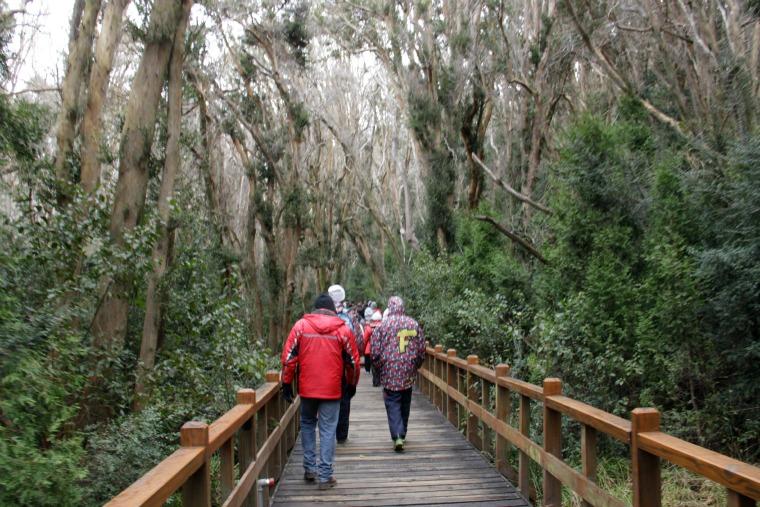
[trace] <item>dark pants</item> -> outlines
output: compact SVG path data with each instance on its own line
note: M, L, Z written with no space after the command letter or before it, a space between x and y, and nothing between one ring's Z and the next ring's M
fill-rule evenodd
M340 410L336 434L336 438L338 442L345 441L348 437L349 426L350 406L352 395L348 393L347 384L344 377L342 388L342 394L340 402Z
M391 438L393 440L400 438L404 439L406 436L410 411L412 394L412 388L401 391L391 391L383 388L383 394Z

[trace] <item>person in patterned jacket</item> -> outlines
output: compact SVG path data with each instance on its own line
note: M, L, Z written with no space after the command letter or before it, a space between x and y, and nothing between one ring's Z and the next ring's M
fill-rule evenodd
M381 384L383 388L383 394L391 437L394 443L394 449L398 452L403 451L408 425L412 394L412 387L416 377L416 373L423 361L425 353L425 342L424 333L417 321L406 315L403 300L396 295L388 300L388 315L374 331L371 342L372 365L378 370Z

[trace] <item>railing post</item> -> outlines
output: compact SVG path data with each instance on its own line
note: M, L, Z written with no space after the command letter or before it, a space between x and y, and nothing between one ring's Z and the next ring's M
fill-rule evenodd
M548 453L553 455L561 459L561 413L548 407L546 401L544 401L544 450ZM543 470L543 485L544 507L561 507L561 482L545 469ZM561 395L562 389L560 380L555 378L546 378L543 384L543 391L545 398L554 395Z
M234 484L234 464L233 439L232 437L223 443L219 450L220 456L220 486L222 498L226 499L232 491Z
M519 455L518 486L524 497L528 498L530 495L530 476L529 472L530 462L530 458L524 451L520 450ZM519 424L521 434L530 439L530 423L531 419L530 404L530 398L522 393L520 397Z
M482 442L479 441L478 428L479 419L468 407L467 432L467 437L471 444L482 451ZM478 390L476 387L476 376L470 372L468 368L466 379L467 393L467 402L478 403ZM477 355L468 355L466 359L468 366L479 365L479 359Z
M495 416L497 420L509 423L511 407L509 391L506 387L499 385L498 380L501 377L507 377L511 368L505 364L500 364L495 367L496 381L495 385L496 395ZM504 476L509 477L512 475L512 468L509 463L508 456L509 449L507 440L497 432L494 458L497 470Z
M482 451L493 456L493 433L489 426L485 422L481 420L482 426ZM490 400L491 402L490 389L491 383L485 379L481 379L481 396L480 394L481 405L484 411L490 412Z
M594 428L585 424L581 424L581 446L582 468L582 473L593 482L596 482L597 462L597 430ZM581 505L584 507L593 507L590 503L584 500Z
M210 507L211 503L211 489L209 460L210 456L206 455L202 465L187 481L182 487L182 491L183 505L191 507ZM202 447L207 448L209 440L208 429L208 425L204 423L195 421L191 421L184 424L180 430L180 445L183 447Z
M268 467L269 477L278 479L280 474L282 438L280 438L276 444L275 448L270 456ZM282 398L281 394L278 390L268 403L269 407L268 414L269 420L274 419L276 424L278 424L282 414L281 407L281 402ZM280 378L279 372L275 371L267 371L266 378L267 383L275 383L279 384ZM266 434L270 435L269 430Z
M459 419L458 402L447 393L447 416L449 421L454 427L458 429L459 423ZM458 390L458 379L457 366L451 363L447 363L447 373L446 377L447 381L447 387L451 389ZM456 349L447 349L447 357L451 359L456 358Z
M437 355L443 351L443 347L441 344L437 344L434 349L435 353L434 368L434 374L437 380L441 380L444 378L442 374L442 365L443 363ZM443 412L443 390L436 384L434 391L435 393L434 400L434 404L438 409L439 411Z
M729 489L727 489L727 507L755 507L757 502L753 499Z
M420 374L420 387L421 391L428 399L432 400L431 384L430 380ZM423 362L423 367L428 373L432 373L431 357L427 350L429 346L429 341L425 340L425 354Z
M660 431L660 414L655 408L637 408L632 411L631 426L631 439L633 495L633 507L661 507L661 488L660 461L658 457L640 449L638 440L640 433Z
M239 471L240 477L244 474L250 464L254 461L256 453L255 422L255 412L249 420L244 423L239 433L238 441ZM236 396L236 400L238 404L256 404L256 391L252 389L238 389ZM255 492L249 495L244 504L247 507L254 507L256 498ZM224 494L224 485L223 487L223 499L227 498L229 493Z

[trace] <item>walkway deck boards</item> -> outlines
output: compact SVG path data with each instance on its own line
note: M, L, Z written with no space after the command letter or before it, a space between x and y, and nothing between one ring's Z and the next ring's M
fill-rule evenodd
M279 507L298 507L312 505L397 506L530 507L524 498L441 415L423 395L414 393L406 445L403 454L393 451L387 424L381 389L372 387L370 376L362 372L361 382L352 403L349 438L346 444L337 446L335 465L336 488L320 492L315 484L303 482L302 449L299 437L273 498L273 505Z

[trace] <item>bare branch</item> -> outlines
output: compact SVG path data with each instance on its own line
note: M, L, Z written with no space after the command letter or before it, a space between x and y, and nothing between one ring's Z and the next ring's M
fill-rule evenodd
M477 220L490 223L500 232L522 247L531 255L544 264L548 264L548 262L537 249L526 240L503 226L490 217L480 215L472 217Z
M529 197L517 191L501 179L496 176L480 159L476 154L472 153L471 156L474 161L489 175L494 182L500 186L516 199L550 215L553 214L552 210L545 206L533 200Z

